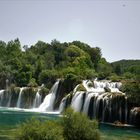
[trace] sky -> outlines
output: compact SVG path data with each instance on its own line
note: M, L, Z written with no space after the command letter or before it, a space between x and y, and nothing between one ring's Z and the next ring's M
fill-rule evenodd
M41 40L50 43L52 39L56 39L62 42L68 42L76 40L79 40L88 44L92 47L100 47L102 52L102 56L105 57L108 62L111 62L123 59L140 59L140 0L0 0L0 40L7 42L16 38L20 40L22 45L33 45L39 40Z

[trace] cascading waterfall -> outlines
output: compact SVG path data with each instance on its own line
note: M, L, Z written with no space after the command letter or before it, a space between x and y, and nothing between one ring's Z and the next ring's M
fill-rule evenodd
M61 112L70 105L75 111L83 112L91 119L96 119L103 122L114 122L118 121L124 123L128 123L133 124L138 117L137 113L140 109L134 109L130 111L130 107L128 103L126 95L119 90L122 84L119 82L103 81L93 80L95 81L85 80L80 84L75 87L75 89L64 97L63 98L64 94L63 93L60 99L61 103L58 103L58 95L61 87L58 80L53 86L50 91L49 94L44 97L44 93L42 94L41 90L42 86L37 88L23 87L22 88L16 87L16 89L13 93L11 90L0 90L0 106L5 107L11 107L24 108L29 109L34 111L45 112L54 111L54 109L57 102L59 106L59 112Z
M2 106L2 102L4 97L4 90L0 90L0 106Z
M24 88L23 86L21 89L20 87L20 90L18 98L16 107L19 108L20 108L22 96L22 92Z
M9 98L7 105L7 107L11 107L10 106L12 95L10 95Z
M127 118L128 114L127 116L128 111L127 102L127 97L125 97L125 123L127 123Z
M59 108L59 110L60 114L65 108L66 102L67 97L64 97L61 102Z
M43 104L42 101L43 95L40 95L40 91L43 86L39 87L38 88L36 94L35 91L37 90L29 87L21 87L23 88L15 87L17 88L13 91L9 90L11 89L4 90L0 90L0 106L5 107L13 107L25 109L32 109L36 111L53 111L53 106L55 99L55 95L57 92L58 85L59 83L59 79L54 85L50 91L50 92L44 99ZM32 108L36 108L36 110L34 109Z
M53 111L53 107L56 95L59 83L59 79L53 86L52 89L51 89L49 94L47 95L46 96L43 102L39 107L38 110L43 112L44 111Z
M140 107L135 107L131 109L130 112L130 118L129 123L132 124L136 125L136 126L140 127Z
M33 108L35 108L39 107L39 106L41 103L41 94L40 96L39 91L42 89L38 89L38 90L35 97L33 104Z
M76 86L74 89L72 94L65 95L67 96L65 97L61 100L61 102L59 106L59 111L60 113L66 108L67 104L71 104L72 98L70 101L70 97L75 96L77 96L75 94L77 90L77 89L79 86L79 84L77 85ZM70 102L68 102L69 99Z
M95 93L87 93L86 95L85 104L84 102L83 112L86 114L88 114L89 105L91 97L97 94Z
M119 121L127 123L127 100L125 94L120 91L119 88L121 87L121 83L117 82L103 81L98 81L96 80L93 82L86 80L84 80L82 84L85 88L86 90L85 92L81 91L76 91L75 89L75 93L72 94L72 100L70 104L71 107L76 111L81 111L88 115L91 119L93 118L102 121L113 122L118 120ZM70 96L66 96L62 101L59 108L62 112L62 107L63 109L66 105L64 104L67 104L67 100L69 97ZM83 98L83 93L86 93L85 98ZM79 87L75 88L78 89L78 88ZM124 117L121 116L125 115L124 116ZM83 105L83 109L82 107Z
M85 92L76 92L72 99L71 106L75 111L79 111L80 113L82 106L82 101L83 93Z

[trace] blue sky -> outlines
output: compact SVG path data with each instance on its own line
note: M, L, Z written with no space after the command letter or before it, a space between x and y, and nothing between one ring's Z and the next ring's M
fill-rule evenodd
M92 47L96 47L97 46L101 48L103 56L110 62L115 61L122 59L140 59L140 0L0 0L0 40L7 41L14 39L18 37L20 40L22 45L28 45L35 44L39 39L46 42L50 42L55 38L61 42L79 40L88 44Z

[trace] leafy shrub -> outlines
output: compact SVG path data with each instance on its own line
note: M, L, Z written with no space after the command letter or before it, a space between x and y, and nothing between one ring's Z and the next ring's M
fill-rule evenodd
M54 121L50 121L42 122L36 119L32 119L24 123L18 128L17 139L18 140L63 140L63 129L58 123Z
M87 115L78 112L74 112L71 108L69 108L63 113L64 117L62 117L61 123L64 128L64 133L63 131L64 139L67 140L98 140L100 139L99 134L97 127L98 125L96 121L91 121L85 116Z
M140 106L140 93L139 95L140 91L140 82L129 81L125 81L122 86L121 89L121 91L126 93L127 96L129 101L131 102L129 103L138 104L136 105Z
M29 81L28 86L29 87L37 87L39 85L36 83L36 79L34 78L33 78Z

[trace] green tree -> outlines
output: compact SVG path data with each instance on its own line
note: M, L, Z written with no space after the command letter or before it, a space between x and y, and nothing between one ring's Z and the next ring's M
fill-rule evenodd
M76 46L86 52L88 52L90 48L91 47L87 44L79 41L74 41L71 43L69 43Z
M7 56L5 56L6 52L6 43L4 41L0 41L0 60L5 60L3 59Z
M13 41L9 41L7 44L6 51L8 58L9 59L7 60L12 59L21 55L21 45L19 39L18 38Z
M101 51L99 47L94 47L96 48L90 48L89 53L90 56L92 61L94 64L95 69L97 69L98 64L101 58L101 54L102 56Z
M90 59L90 55L89 57L88 53L85 52L81 49L74 45L70 45L65 51L64 54L66 57L66 61L68 61L68 65L71 66L75 67L73 66L80 67L82 69L86 68L86 67L88 68L92 67L92 63Z
M40 58L36 61L35 66L35 71L34 76L39 83L39 76L41 72L45 69L44 67L43 60Z
M70 108L68 108L64 113L61 121L62 125L64 128L64 133L63 131L64 139L67 140L98 140L100 139L98 129L97 125L98 126L96 121L91 121L86 117L87 116L81 113L75 112Z
M12 77L13 79L12 74L11 67L9 65L5 66L2 62L1 60L0 62L0 89L2 89L6 88L6 80L8 80L9 84L12 82Z
M65 47L63 47L63 46L58 40L54 39L55 40L52 40L51 44L53 48L55 59L56 64L58 65L64 58L63 57L63 53L65 49Z
M123 74L122 73L121 67L118 63L118 65L116 65L114 69L116 74L119 75Z
M103 58L99 61L97 69L99 79L104 79L110 76L112 72L112 68L110 64L110 63L107 62L105 58Z
M53 69L55 65L55 57L53 53L51 52L46 52L43 57L42 59L44 60L44 64L46 69Z
M48 89L49 88L50 89L56 80L59 76L58 77L58 72L55 70L44 70L40 73L39 78L39 83L42 84L42 83L46 85Z

